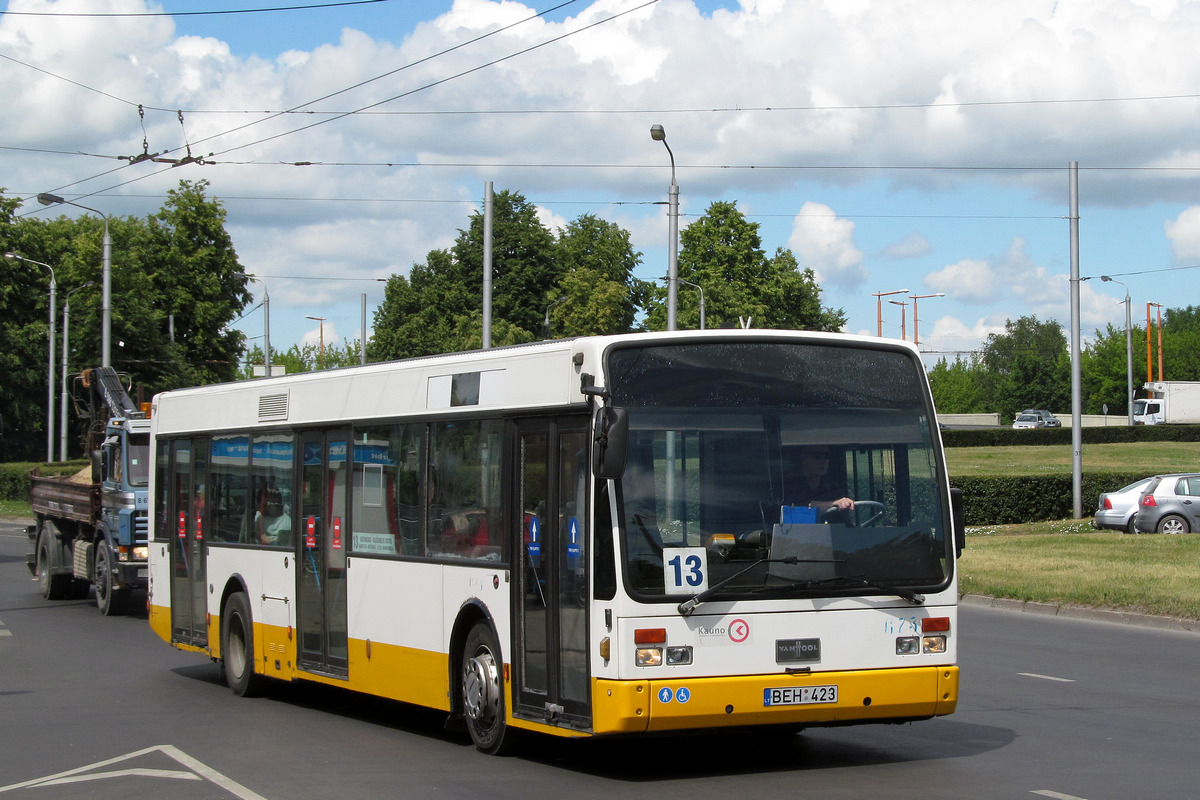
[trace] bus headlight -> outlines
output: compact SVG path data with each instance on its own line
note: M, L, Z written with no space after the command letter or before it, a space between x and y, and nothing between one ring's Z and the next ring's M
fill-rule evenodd
M645 667L661 666L663 662L663 651L661 648L654 647L650 648L638 648L636 651L636 666Z
M897 655L912 655L919 654L920 650L920 641L918 637L911 636L896 638L896 649L895 651Z
M924 653L928 653L938 654L945 653L947 648L947 636L927 636L922 639L922 649Z
M688 665L692 663L693 659L693 651L691 646L683 646L681 647L671 647L666 649L666 663L669 665Z

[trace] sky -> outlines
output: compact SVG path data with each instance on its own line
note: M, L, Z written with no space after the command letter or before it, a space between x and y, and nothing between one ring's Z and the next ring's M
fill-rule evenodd
M1080 328L1084 336L1124 323L1127 290L1134 323L1145 322L1147 302L1176 308L1195 303L1200 282L1200 1L1166 0L548 0L542 6L507 0L376 0L369 2L238 0L9 0L0 25L0 188L26 202L19 213L48 218L79 209L38 206L36 194L49 191L110 215L153 215L181 180L203 181L227 211L227 227L259 303L269 291L272 349L302 342L338 346L361 337L363 293L369 329L386 280L452 243L482 204L485 183L524 194L552 231L587 213L621 225L642 257L638 278L663 280L667 272L670 154L648 131L663 124L680 188L681 229L718 201L731 201L759 227L766 253L786 247L816 273L824 305L845 311L849 333L882 335L917 340L929 363L975 351L1008 321L1030 315L1068 327L1071 317L1070 163L1078 162ZM234 325L260 345L265 317L258 307ZM173 166L130 159L145 151L201 162Z

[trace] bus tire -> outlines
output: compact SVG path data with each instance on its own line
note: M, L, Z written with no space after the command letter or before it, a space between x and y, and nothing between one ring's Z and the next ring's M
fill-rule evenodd
M106 616L122 615L127 612L128 591L114 586L113 577L113 567L111 550L106 543L100 542L95 550L94 581L96 604L101 613Z
M221 659L223 675L228 686L237 696L250 697L261 694L266 679L254 671L256 661L253 637L253 624L248 599L242 591L231 595L226 602L221 617Z
M43 598L47 600L60 600L67 597L71 577L67 575L58 575L54 574L50 540L56 532L56 527L52 522L44 521L41 526L41 532L38 538L38 543L35 569L39 585Z
M500 755L510 750L514 742L513 732L506 726L502 657L498 642L490 626L484 622L476 622L467 636L462 655L462 675L461 684L464 721L471 738L478 750L488 754Z

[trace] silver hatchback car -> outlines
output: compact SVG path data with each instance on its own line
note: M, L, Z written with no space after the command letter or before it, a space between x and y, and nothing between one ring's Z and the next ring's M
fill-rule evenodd
M1154 476L1142 493L1134 523L1136 532L1152 532L1173 534L1200 531L1200 473L1177 473Z
M1094 516L1094 527L1120 530L1129 533L1136 533L1134 526L1134 518L1138 510L1142 493L1153 479L1145 478L1111 492L1106 492L1099 495L1098 506Z

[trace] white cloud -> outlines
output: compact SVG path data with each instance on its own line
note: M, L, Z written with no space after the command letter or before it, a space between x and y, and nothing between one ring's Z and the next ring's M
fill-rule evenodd
M997 289L994 272L990 263L984 260L974 259L964 259L926 276L924 284L933 290L945 292L949 296L968 302L983 303L993 299Z
M913 259L929 254L932 250L930 243L921 233L914 231L903 239L893 243L884 248L882 254L885 258L894 259Z
M1175 220L1168 220L1164 225L1165 233L1171 244L1172 251L1176 260L1181 261L1193 260L1200 257L1200 206L1192 206L1184 210Z
M851 287L859 285L866 279L866 271L863 265L863 254L854 244L855 223L849 220L839 219L829 206L810 201L804 204L794 221L789 246L797 256L802 267L811 267L821 283L831 283L839 286Z
M875 302L862 289L875 253L902 285L928 287L972 308L937 313L968 318L978 314L1066 319L1065 235L1025 220L1066 204L1062 171L1009 168L1046 165L1193 166L1200 163L1192 95L1200 79L1200 5L1169 0L1033 3L1026 0L940 4L919 0L750 0L706 18L687 0L672 0L537 47L624 10L629 4L599 0L468 43L534 12L528 1L457 0L446 13L393 26L385 3L369 31L333 25L323 45L298 47L290 40L304 16L280 15L255 28L253 57L229 42L245 23L217 17L179 33L170 17L71 18L0 15L0 51L16 61L0 62L0 145L18 149L5 165L5 186L16 194L100 192L87 203L112 214L152 214L181 178L210 181L210 193L224 198L239 255L251 271L305 277L403 273L434 248L447 247L480 204L484 180L523 193L553 229L582 213L597 213L631 230L634 247L648 254L642 277L662 276L666 225L660 206L670 174L667 153L647 135L652 122L666 125L687 215L695 215L714 200L736 200L766 217L795 218L780 237L820 276L826 304L849 310L851 328L874 330ZM1091 209L1164 204L1151 230L1120 232L1186 261L1200 257L1200 212L1193 183L1174 170L1089 171L1085 196ZM302 318L313 302L358 296L358 284L299 281L270 286L277 319ZM144 138L150 152L213 154L211 165L170 169L115 160L142 152ZM1111 288L1083 287L1084 320L1112 318ZM8 11L55 11L70 5L44 0L9 0ZM144 0L97 0L92 10L150 11ZM928 275L914 274L921 259L936 251L955 260ZM991 323L955 323L955 336L977 335ZM926 209L949 189L964 207ZM928 215L919 234L894 217ZM1165 99L1118 103L1084 102L1092 98L1153 97ZM961 212L988 221L953 226L945 220ZM973 169L881 169L877 167L1000 167L995 173ZM1010 206L1013 199L1044 204L1035 212ZM300 109L271 120L262 112Z

